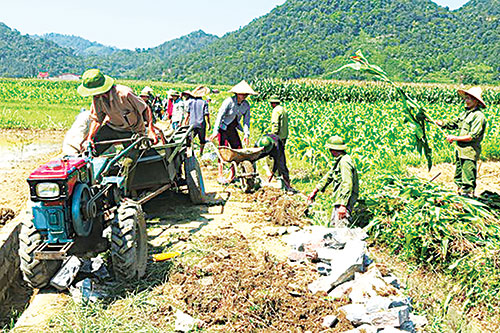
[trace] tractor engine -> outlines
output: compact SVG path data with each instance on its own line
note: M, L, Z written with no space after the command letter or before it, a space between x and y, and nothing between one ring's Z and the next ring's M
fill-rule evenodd
M29 176L28 180L32 205L33 222L35 227L44 237L47 244L61 244L73 242L75 236L88 236L92 229L92 221L97 215L97 202L93 200L91 190L92 168L88 158L72 157L64 157L55 159L39 167Z

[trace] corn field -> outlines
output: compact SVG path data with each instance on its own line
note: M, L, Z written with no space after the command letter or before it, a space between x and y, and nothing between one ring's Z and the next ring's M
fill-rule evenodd
M348 102L367 102L372 103L398 101L400 97L396 90L386 84L378 82L357 82L302 79L298 80L258 79L252 82L254 89L260 93L258 100L265 100L273 95L277 95L285 101ZM462 101L456 91L460 87L445 85L417 84L404 84L403 89L407 94L423 104L446 103L461 103ZM500 88L491 86L484 89L483 97L487 104L494 105L500 104Z

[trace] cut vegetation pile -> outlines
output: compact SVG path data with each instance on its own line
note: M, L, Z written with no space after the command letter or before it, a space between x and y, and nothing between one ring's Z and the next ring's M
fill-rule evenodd
M213 251L197 265L193 267L178 267L179 272L172 274L168 284L162 288L161 293L172 297L185 307L185 312L194 317L202 320L206 329L210 330L233 331L247 331L264 330L285 332L289 331L304 330L318 331L322 330L323 317L338 313L336 308L347 303L329 301L319 294L313 295L307 290L307 284L311 282L316 274L312 272L314 267L299 266L293 267L286 263L277 261L267 254L254 253L250 251L248 241L240 234L210 237L206 241L213 245ZM342 332L353 327L343 318L334 331ZM168 313L174 309L165 309Z
M407 178L392 176L381 179L381 190L366 204L374 216L368 228L371 235L376 241L386 245L395 253L420 265L444 273L454 279L458 288L449 297L449 301L455 297L463 304L465 310L471 310L478 306L484 309L484 320L497 311L500 304L500 225L495 207L491 202L496 203L496 197L491 194L485 197L482 202L460 196L435 184L422 181L414 177Z
M284 193L282 190L273 188L265 187L256 192L248 198L248 201L253 201L258 202L259 208L264 215L266 219L270 220L273 224L283 226L301 226L305 225L305 221L303 219L304 213L307 207L305 200L302 196L298 195L291 196ZM258 219L263 218L259 216Z

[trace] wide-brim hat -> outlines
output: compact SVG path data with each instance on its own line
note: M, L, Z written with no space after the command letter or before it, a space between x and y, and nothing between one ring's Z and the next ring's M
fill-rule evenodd
M265 148L263 149L265 153L269 153L272 150L273 146L273 142L274 142L270 136L265 135L261 137L260 137L256 143L255 144L256 147L261 147Z
M244 80L243 80L232 88L229 92L237 94L255 95L259 94L258 93L254 91L248 83Z
M82 76L82 83L77 89L78 94L84 97L97 95L106 93L111 89L114 84L114 79L106 75L103 75L100 70L96 69L90 69L85 72Z
M147 86L144 88L143 88L140 94L140 96L148 96L153 93L153 89L151 87Z
M181 96L181 93L178 91L170 89L167 93L169 97L177 96Z
M478 87L473 87L467 90L458 89L458 94L464 98L467 96L470 96L476 99L482 107L486 107L486 105L483 99L482 98L482 91L481 87L476 86Z
M345 151L347 148L343 140L340 136L333 136L331 137L330 137L325 145L326 148L340 151Z
M211 92L210 88L203 86L199 85L201 86L197 86L196 88L191 91L191 95L196 98L201 98L207 95Z
M276 95L274 95L270 97L268 101L270 103L281 103L281 102L280 98Z

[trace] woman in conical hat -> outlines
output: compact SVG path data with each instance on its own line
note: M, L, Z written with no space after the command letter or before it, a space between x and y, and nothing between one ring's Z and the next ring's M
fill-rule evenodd
M474 196L474 191L476 186L477 174L477 166L481 151L481 142L485 136L487 122L484 114L481 109L486 107L486 104L482 98L482 89L479 87L473 87L468 90L458 89L458 94L465 99L465 109L459 117L450 121L445 122L441 121L436 121L437 125L443 128L451 130L459 130L458 135L447 135L446 140L451 144L456 142L455 164L456 168L454 180L457 186L459 194L469 197Z
M222 104L220 108L213 128L213 134L208 138L212 141L217 137L219 146L229 146L234 149L242 148L242 143L237 131L243 131L244 135L244 145L249 146L250 124L250 105L246 99L250 95L258 95L245 80L243 80L229 91L235 95L227 98ZM219 160L219 182L224 183L231 181L234 176L234 170L232 170L231 179L227 180L222 178L222 162ZM240 123L241 118L243 118L243 127Z

